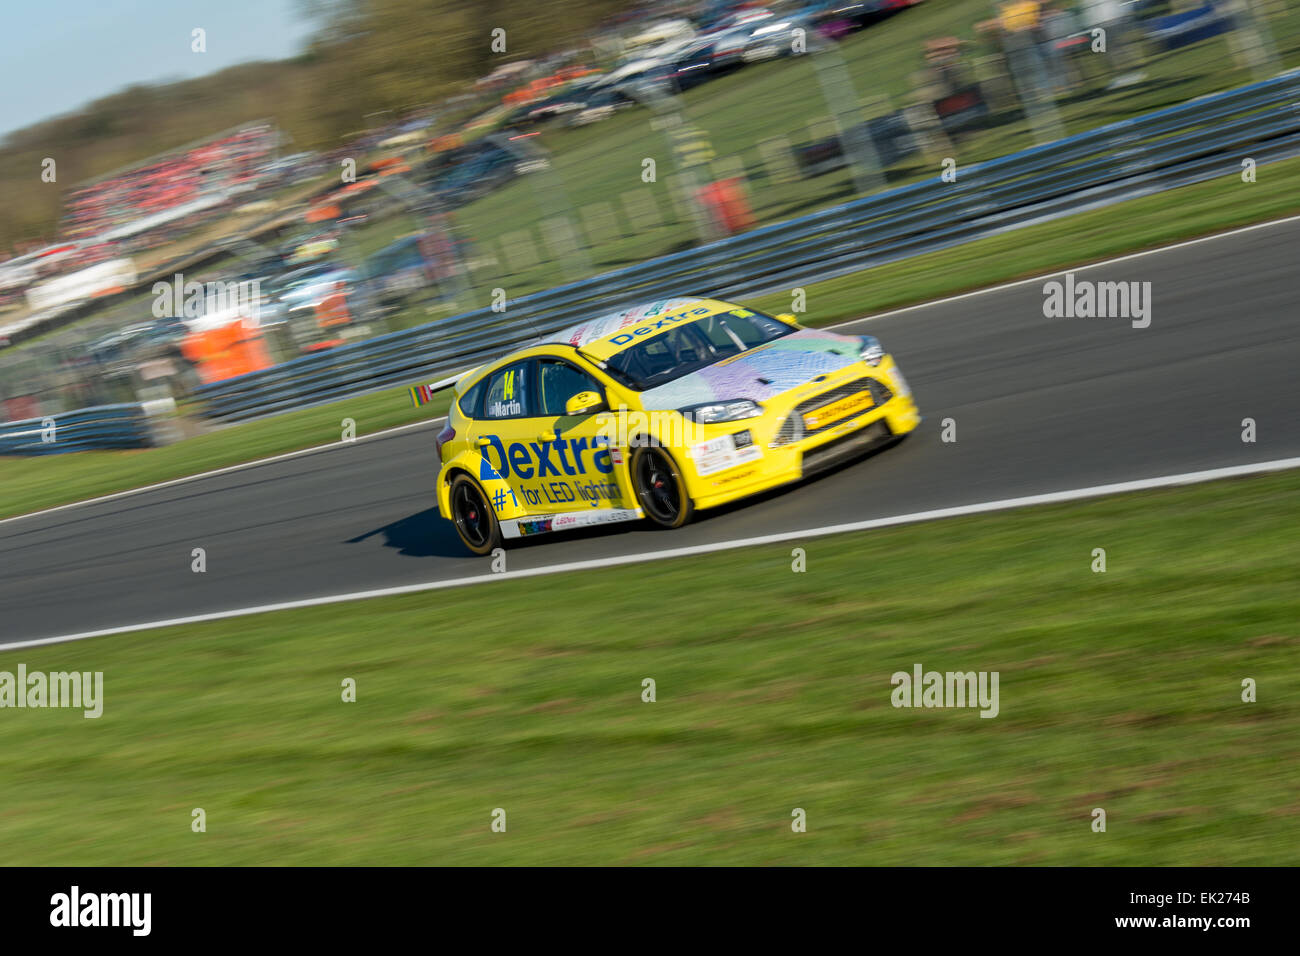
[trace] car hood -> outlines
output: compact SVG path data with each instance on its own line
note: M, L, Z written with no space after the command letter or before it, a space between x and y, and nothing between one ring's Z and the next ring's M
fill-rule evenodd
M861 344L857 338L814 329L804 329L641 393L644 410L670 410L700 403L748 398L759 402L807 383L819 376L838 371L860 360Z

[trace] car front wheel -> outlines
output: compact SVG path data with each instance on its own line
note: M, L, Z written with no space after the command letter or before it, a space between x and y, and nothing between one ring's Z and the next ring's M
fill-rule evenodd
M502 544L502 538L499 524L481 487L469 475L461 473L454 478L449 491L450 515L460 538L467 548L477 555L487 555Z
M686 492L685 482L675 462L661 447L651 445L636 448L631 459L631 476L639 505L652 522L666 528L677 528L687 523L692 516L693 505Z

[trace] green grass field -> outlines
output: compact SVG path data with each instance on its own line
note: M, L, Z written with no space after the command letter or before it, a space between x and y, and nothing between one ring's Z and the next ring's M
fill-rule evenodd
M1300 775L1300 471L1162 491L543 578L492 581L479 586L0 653L0 671L103 671L105 700L99 720L68 710L0 710L0 842L6 863L62 865L363 864L785 864L1296 865ZM918 664L927 670L999 672L999 716L983 720L974 709L894 709L890 676ZM793 809L807 811L807 833L791 832ZM1242 679L1256 681L1258 702L1242 702ZM494 808L506 810L506 833L490 831ZM1092 810L1107 811L1107 832L1092 832ZM794 546L806 549L806 572L791 570ZM1107 571L1093 573L1093 548L1106 549ZM206 833L191 832L193 809L206 812ZM642 702L643 679L656 681L656 702ZM340 699L346 678L356 680L356 703Z
M1187 187L1007 233L805 287L809 311L799 318L808 325L824 325L874 312L1233 227L1300 212L1300 197L1293 185L1300 170L1300 160L1289 160L1260 168L1258 182L1249 185L1231 177ZM162 448L139 451L88 452L28 459L0 458L0 518L340 440L342 419L354 418L359 435L438 416L445 412L445 400L415 410L399 388L231 427ZM755 305L773 313L790 310L791 296L779 293L757 298Z

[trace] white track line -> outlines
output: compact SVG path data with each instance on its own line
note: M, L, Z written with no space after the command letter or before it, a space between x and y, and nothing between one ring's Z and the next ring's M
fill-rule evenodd
M426 427L445 420L446 415L433 419L429 419L358 436L352 441L340 441L306 448L266 458L254 460L127 490L11 517L0 519L0 525L15 521L49 514L65 510L121 498L260 466L359 443L416 428Z
M494 573L269 604L10 643L0 644L0 652L166 627L199 623L284 610L297 609L501 581L706 554L719 551L778 543L846 532L856 532L899 525L1119 494L1285 470L1300 467L1300 457L1272 461L1012 498L736 540L574 562L510 572Z
M830 329L842 328L916 310L944 304L1041 281L1051 277L1126 261L1234 236L1257 230L1300 221L1300 215L1240 227L1227 231L1094 262L1077 265L956 295L932 300L823 327ZM230 466L124 491L2 519L0 524L133 495L305 455L436 423L444 417L395 427L359 437L353 442L336 442Z

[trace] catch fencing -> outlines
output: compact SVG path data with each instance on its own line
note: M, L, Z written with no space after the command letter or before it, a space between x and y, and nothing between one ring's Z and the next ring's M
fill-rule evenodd
M37 419L0 423L0 455L28 456L54 454L90 450L144 448L154 445L154 431L147 406L139 403L90 407Z
M207 416L224 421L246 420L406 383L423 382L483 363L529 341L543 340L564 328L645 301L691 294L740 299L827 279L1027 225L1212 178L1241 176L1246 159L1257 165L1300 154L1300 71L1154 112L997 159L957 169L954 182L939 176L738 236L512 300L503 312L483 308L198 388Z

